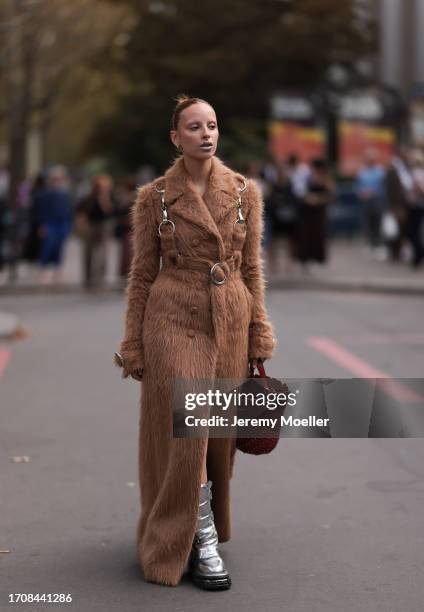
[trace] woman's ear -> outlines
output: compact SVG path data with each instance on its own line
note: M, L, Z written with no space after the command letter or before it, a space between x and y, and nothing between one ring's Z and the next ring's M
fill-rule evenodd
M179 145L177 133L175 130L171 130L170 133L170 138L175 147L177 147L177 149Z

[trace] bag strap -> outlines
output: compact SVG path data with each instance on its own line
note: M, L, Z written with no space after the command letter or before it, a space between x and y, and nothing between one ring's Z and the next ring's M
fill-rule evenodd
M176 261L178 254L178 249L176 244L175 235L176 227L174 223L169 217L165 196L166 190L166 185L164 181L162 189L155 185L156 192L160 195L161 205L162 219L158 227L158 234L161 241L162 249L165 253L167 250L171 258ZM246 233L246 222L243 215L243 210L242 193L247 189L247 185L243 178L243 185L237 188L238 194L236 205L237 218L233 225L232 240L232 247L235 258L239 257L241 260L241 251L244 241Z

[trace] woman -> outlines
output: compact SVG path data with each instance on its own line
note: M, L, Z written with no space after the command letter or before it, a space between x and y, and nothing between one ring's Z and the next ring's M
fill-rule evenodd
M275 181L272 186L269 196L266 198L265 203L272 229L268 252L269 261L271 270L279 271L279 249L280 237L287 238L288 248L287 256L285 262L285 272L289 273L292 268L291 262L294 257L295 251L295 237L297 218L297 210L298 206L287 169L286 164L280 161L277 166L277 172Z
M77 228L84 241L83 260L83 270L84 284L86 288L98 287L104 282L106 272L108 239L112 231L111 226L112 220L116 212L116 205L113 194L113 183L111 177L106 174L100 174L94 178L91 191L88 196L81 201L77 208Z
M307 184L307 191L303 202L299 208L299 216L297 254L301 263L305 265L310 261L315 261L322 264L326 262L327 258L327 209L333 198L335 191L334 183L329 173L327 162L323 159L316 159L312 162L311 175Z
M114 232L115 238L120 242L119 265L119 275L122 279L126 279L128 275L131 263L132 255L131 226L130 212L132 204L134 200L137 185L135 179L129 176L118 191L117 196L117 207L115 228Z
M43 284L62 281L62 265L66 241L71 231L72 225L72 206L68 184L68 179L64 168L58 166L49 170L47 181L47 189L42 192L37 199L35 216L34 221L37 225L40 242L39 262L40 266L39 281ZM52 266L52 275L49 269Z
M40 239L37 217L40 199L41 201L46 188L46 178L43 172L40 172L35 178L29 196L27 227L27 233L22 254L22 258L30 263L34 263L38 262L41 245L41 237Z
M123 368L123 376L143 381L139 438L139 472L142 506L137 536L137 551L146 581L176 586L180 581L188 560L192 579L200 588L217 590L230 588L231 580L218 549L218 543L231 539L229 480L232 475L235 450L235 438L173 438L171 401L175 379L243 378L247 375L249 362L272 357L275 342L264 304L264 281L261 268L262 202L254 182L248 181L239 211L239 195L245 184L243 177L229 169L215 156L218 140L218 126L214 110L205 100L179 97L172 119L171 140L181 154L163 176L141 188L132 211L134 250L128 284L125 335L114 361Z
M424 242L423 238L424 220L424 156L421 150L413 150L410 155L411 161L411 171L414 183L414 187L409 201L407 223L408 235L412 248L412 257L411 264L414 269L418 269L422 263L424 256Z

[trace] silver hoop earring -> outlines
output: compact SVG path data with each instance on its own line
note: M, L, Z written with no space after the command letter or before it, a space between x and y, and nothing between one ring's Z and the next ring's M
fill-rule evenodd
M177 149L179 153L183 153L183 150L180 144L179 146L178 144Z

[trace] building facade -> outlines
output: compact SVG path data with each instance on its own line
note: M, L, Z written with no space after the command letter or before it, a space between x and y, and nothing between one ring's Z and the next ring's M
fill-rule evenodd
M407 97L414 87L424 82L424 0L379 0L374 2L379 30L379 49L377 63L378 76L381 83L395 88Z

